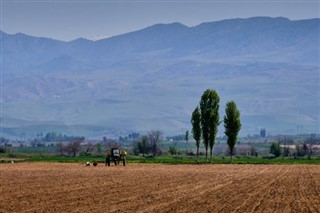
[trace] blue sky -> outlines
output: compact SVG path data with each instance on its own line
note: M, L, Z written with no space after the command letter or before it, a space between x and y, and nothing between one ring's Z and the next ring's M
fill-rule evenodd
M233 18L244 18L256 16L268 16L275 17L282 16L294 20L301 19L320 18L320 0L306 0L302 1L292 0L281 1L275 0L250 0L242 1L238 0L210 1L185 1L179 0L171 1L167 0L155 1L123 1L83 0L79 1L73 0L62 1L58 0L1 0L1 30L11 34L22 32L30 35L48 37L61 40L69 41L81 37L95 40L101 38L109 37L141 29L154 24L161 23L166 23L179 22L188 26L194 26L201 23Z

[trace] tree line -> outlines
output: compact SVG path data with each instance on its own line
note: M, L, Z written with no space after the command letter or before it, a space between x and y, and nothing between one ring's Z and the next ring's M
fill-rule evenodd
M52 132L48 132L41 140L41 141L46 142L57 142L62 141L60 142L67 141L71 141L84 140L84 137L82 136L70 136L64 135L61 133Z
M206 160L208 163L208 149L210 152L210 161L212 161L213 149L218 131L218 127L222 122L219 117L219 106L220 98L215 90L207 89L201 97L199 104L195 109L192 114L191 120L193 137L196 141L197 153L197 161L199 158L199 149L201 141L203 142L205 149ZM225 130L224 132L227 138L227 143L230 150L230 158L231 162L234 154L234 148L237 142L238 133L241 129L240 112L235 102L230 100L226 105L224 120L223 118ZM162 134L159 130L150 132L146 135L143 135L140 139L134 143L133 150L134 154L138 154L140 153L144 156L151 153L154 156L162 154L159 145L162 139ZM180 135L179 139L185 138L188 147L189 133L187 130L185 135ZM169 147L169 153L173 154L177 153L176 147Z
M215 90L207 89L202 95L198 106L194 110L191 117L192 129L193 137L196 141L197 153L197 160L199 156L199 148L201 139L203 143L205 148L206 161L208 162L208 148L210 151L210 162L212 161L213 149L218 131L218 127L222 121L220 121L219 112L219 106L220 98L218 94ZM227 137L227 142L230 152L230 160L231 162L234 152L234 148L237 142L238 133L241 129L240 112L237 107L236 103L234 101L230 101L226 104L224 120L223 118L225 131L224 132Z
M317 152L317 147L319 142L315 136L315 135L311 134L311 136L305 140L303 144L294 144L293 143L293 140L289 140L285 138L280 139L278 142L272 142L270 146L270 152L274 157L278 157L282 156L282 158L284 157L288 157L290 156L296 158L307 156L309 161L310 160L312 155ZM290 143L294 145L294 149L290 148Z
M140 140L139 140L134 143L133 150L134 154L138 154L140 153L144 156L150 154L150 152L153 156L157 156L162 154L162 152L160 148L160 144L163 138L163 134L161 131L157 130L154 130L147 133L147 134L142 136Z

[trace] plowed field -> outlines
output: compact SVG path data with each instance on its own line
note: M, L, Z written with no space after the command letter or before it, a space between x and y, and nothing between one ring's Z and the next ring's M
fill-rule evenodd
M160 165L130 164L126 167L121 166L115 167L106 167L100 164L96 167L87 167L83 164L41 163L19 163L15 164L0 164L0 212L147 212L282 212L320 212L320 165Z

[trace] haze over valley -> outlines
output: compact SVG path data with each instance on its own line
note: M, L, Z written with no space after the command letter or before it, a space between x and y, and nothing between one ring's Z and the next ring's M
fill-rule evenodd
M80 38L69 42L27 35L22 33L12 35L2 32L2 112L2 131L5 137L19 137L23 133L32 138L39 132L57 131L65 134L80 135L88 137L100 137L104 135L115 137L130 132L144 132L154 129L160 129L167 135L180 134L191 128L190 120L192 112L198 103L204 90L215 89L220 96L220 117L223 118L226 101L232 100L236 102L241 112L242 128L239 135L258 134L261 128L266 128L269 134L320 133L320 69L319 57L320 19L312 19L292 21L286 18L255 17L244 19L233 19L204 23L190 28L180 23L158 24L134 32L95 41ZM222 126L219 134L223 135Z

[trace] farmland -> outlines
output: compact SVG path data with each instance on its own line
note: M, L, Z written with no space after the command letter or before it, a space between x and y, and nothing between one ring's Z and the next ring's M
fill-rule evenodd
M100 163L97 167L87 167L82 163L40 163L0 164L0 212L204 212L320 212L320 165L228 165L224 164L210 165L172 165L150 164L131 164L126 167L106 167Z

